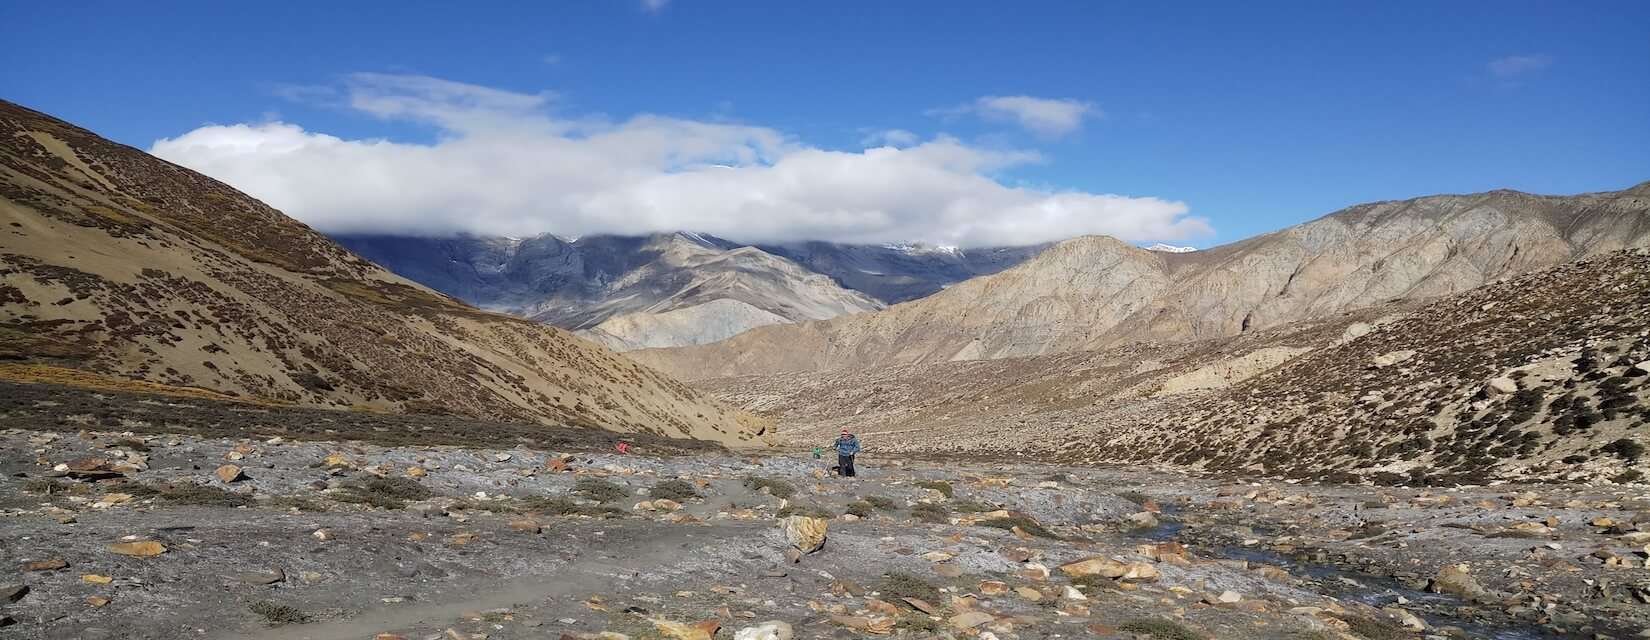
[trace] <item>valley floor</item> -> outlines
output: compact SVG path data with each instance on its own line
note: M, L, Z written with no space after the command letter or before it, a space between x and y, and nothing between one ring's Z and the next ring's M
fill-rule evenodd
M518 447L415 446L157 433L19 429L0 430L0 554L8 564L0 581L1 638L491 638L757 638L741 630L780 620L799 637L1166 638L1638 637L1649 618L1650 576L1642 549L1650 539L1650 502L1625 488L1546 485L1434 490L1257 482L1121 468L1068 468L961 460L862 460L859 479L827 478L821 461L788 452L625 455ZM825 547L794 564L786 556L780 516L811 513L831 517ZM1101 576L1061 566L1095 556Z

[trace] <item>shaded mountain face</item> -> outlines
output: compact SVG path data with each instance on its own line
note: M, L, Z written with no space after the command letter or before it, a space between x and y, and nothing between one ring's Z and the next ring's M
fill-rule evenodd
M735 442L753 437L761 423L630 361L555 328L474 309L367 262L291 218L219 182L13 103L0 102L0 378L316 407L450 414L484 419L579 425Z
M1625 248L1650 245L1650 183L1622 191L1571 196L1541 196L1505 191L1359 205L1285 230L1204 251L1173 253L1144 250L1109 238L1087 237L1059 243L1016 267L958 284L931 296L872 313L802 324L763 327L712 345L633 353L641 361L692 378L1028 356L1102 348L1137 341L1175 342L1231 336L1397 300L1430 298L1465 291L1494 281Z
M764 251L790 259L812 270L829 276L846 288L862 292L886 304L895 304L928 296L956 283L978 276L996 273L1025 261L1047 248L1048 244L1020 247L962 249L915 244L905 245L852 245L823 242L758 245Z

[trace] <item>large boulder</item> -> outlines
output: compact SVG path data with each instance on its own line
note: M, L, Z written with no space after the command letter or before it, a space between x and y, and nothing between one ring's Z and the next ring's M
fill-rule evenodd
M816 552L824 546L826 540L829 521L828 519L803 516L789 516L780 522L785 541L803 554L808 554Z

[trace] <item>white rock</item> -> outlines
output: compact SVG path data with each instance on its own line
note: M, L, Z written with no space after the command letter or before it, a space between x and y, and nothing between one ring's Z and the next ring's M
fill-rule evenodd
M1414 357L1417 352L1413 350L1400 350L1386 353L1375 357L1372 362L1373 366L1377 368L1383 368L1392 366L1406 361Z
M1518 391L1518 385L1516 381L1507 377L1499 377L1489 380L1486 386L1486 391L1489 395L1510 394L1514 393Z
M734 634L734 640L792 640L794 633L792 626L785 621L771 620L754 626L741 629Z

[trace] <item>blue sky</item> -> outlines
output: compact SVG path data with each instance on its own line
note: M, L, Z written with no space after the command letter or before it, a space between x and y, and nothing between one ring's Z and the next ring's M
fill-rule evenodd
M857 3L631 2L615 1L475 6L446 3L239 5L223 3L8 3L0 14L12 28L0 77L4 97L205 171L329 230L630 232L679 223L750 240L802 235L861 242L907 237L977 246L1089 232L1208 246L1293 224L1356 202L1508 187L1545 194L1617 189L1650 177L1650 2L1349 3ZM889 142L887 155L864 152Z

